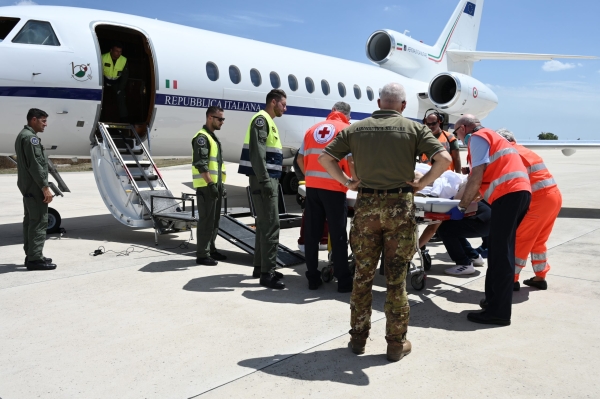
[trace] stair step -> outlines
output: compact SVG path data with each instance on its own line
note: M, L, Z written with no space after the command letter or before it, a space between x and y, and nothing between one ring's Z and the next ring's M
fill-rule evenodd
M148 175L150 176L146 176L149 181L154 181L158 180L158 176L156 175ZM145 181L144 177L142 176L133 176L133 179L136 181Z
M137 162L133 160L124 160L125 165L129 166L127 167L132 166L137 167ZM152 165L150 161L143 160L139 160L139 164L143 167L148 167Z

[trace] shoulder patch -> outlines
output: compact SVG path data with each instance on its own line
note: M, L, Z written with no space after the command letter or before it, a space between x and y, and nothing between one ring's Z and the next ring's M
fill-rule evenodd
M264 127L266 121L265 120L263 117L257 117L254 122L255 125L260 128Z
M205 146L206 144L206 138L202 134L198 137L197 142L197 144L201 146Z
M335 126L331 124L323 124L314 129L313 136L314 140L319 144L323 144L327 143L332 140L336 132Z
M31 144L35 145L39 145L40 143L39 138L35 137L31 137L30 141L31 143Z

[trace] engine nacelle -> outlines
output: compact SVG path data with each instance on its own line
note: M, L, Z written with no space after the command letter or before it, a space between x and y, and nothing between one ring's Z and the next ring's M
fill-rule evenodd
M403 34L390 30L381 30L373 33L368 39L366 45L366 55L372 62L384 68L395 72L407 77L424 81L427 81L431 75L431 68L435 67L434 63L428 61L428 52L430 47L423 44Z
M495 93L488 87L479 81L470 76L454 72L446 72L437 75L431 80L428 91L430 101L439 109L448 114L472 114L480 118L487 116L497 105L498 99Z

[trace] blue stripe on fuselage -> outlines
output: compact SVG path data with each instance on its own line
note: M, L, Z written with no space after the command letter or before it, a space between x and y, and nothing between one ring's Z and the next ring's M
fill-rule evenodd
M0 87L0 96L17 97L49 98L58 99L88 100L95 101L101 101L102 95L102 90L98 89L63 88L49 87L24 87L6 86L4 87Z
M0 97L21 97L44 98L97 101L101 101L102 95L102 89L59 88L53 87L30 87L0 86ZM155 99L155 105L199 108L206 108L210 106L217 106L226 110L252 112L255 113L264 108L264 104L259 103L231 100L206 98L202 97L179 96L168 94L157 93ZM286 115L326 118L332 110L288 105ZM371 113L352 112L351 116L353 120L361 120L371 116ZM408 119L420 122L420 120L413 118Z

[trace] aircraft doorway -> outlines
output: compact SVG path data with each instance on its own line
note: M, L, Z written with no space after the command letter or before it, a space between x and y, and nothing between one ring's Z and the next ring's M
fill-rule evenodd
M105 78L103 78L103 92L99 122L112 123L126 123L134 126L144 140L153 114L156 90L155 65L151 48L146 36L137 30L111 25L99 25L95 27L95 31L101 55L108 53L116 42L122 45L122 54L127 60L128 77L123 84L125 95L124 103L127 117L120 109L117 90L104 84ZM99 70L104 70L101 63Z

